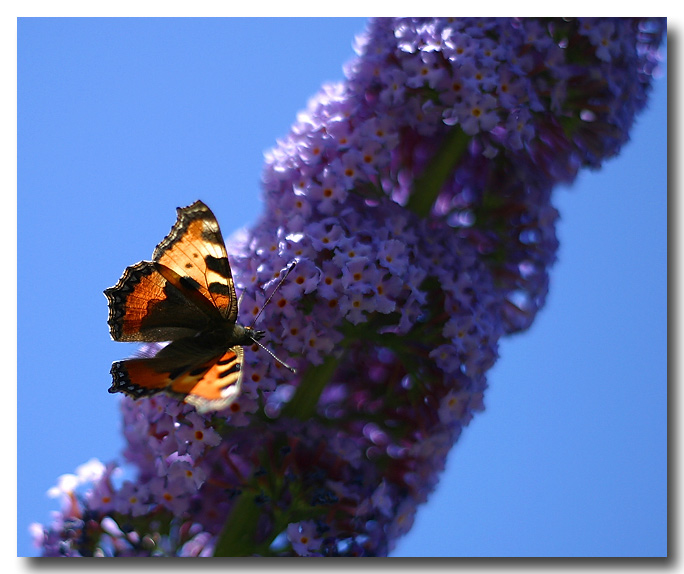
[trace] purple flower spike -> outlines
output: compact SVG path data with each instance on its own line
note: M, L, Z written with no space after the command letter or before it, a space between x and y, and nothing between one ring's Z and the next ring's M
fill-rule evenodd
M636 114L645 105L666 21L661 19L386 18L373 20L355 44L358 56L345 66L346 81L322 88L280 143L267 154L262 180L266 210L254 228L232 239L235 283L244 293L241 322L249 325L266 298L290 262L298 261L260 319L259 327L272 333L282 360L297 369L295 374L253 349L246 349L242 392L224 411L199 415L194 408L164 396L122 401L127 462L137 471L134 477L117 478L112 464L85 478L69 477L56 490L64 506L51 526L32 530L45 556L385 556L411 527L418 509L436 486L449 451L475 413L482 410L487 371L497 359L499 338L528 328L544 303L557 247L551 191L559 183L573 181L581 167L598 167L627 141Z

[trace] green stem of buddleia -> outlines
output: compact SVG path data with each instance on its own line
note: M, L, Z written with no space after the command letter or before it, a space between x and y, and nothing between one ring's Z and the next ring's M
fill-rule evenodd
M254 492L244 491L238 496L217 540L214 552L214 557L232 557L249 556L260 553L254 540L260 514L259 507L256 502Z
M255 538L260 512L260 508L255 499L255 493L251 490L243 490L236 501L230 514L227 519L219 536L214 551L214 556L219 557L261 555L267 555L269 551L271 540L260 543L256 542ZM309 367L303 377L292 399L283 409L280 415L305 421L314 416L321 393L331 378L340 362L340 358L330 356L325 359L321 365ZM289 518L284 524L290 523Z
M337 368L341 359L333 356L328 356L321 365L309 367L306 371L292 398L284 407L280 416L294 418L304 421L309 419L315 415L317 405L322 392Z
M353 341L366 341L370 344L384 346L400 353L403 348L401 344L402 338L390 333L381 334L378 331L382 325L395 323L399 318L394 314L376 316L369 323L354 325L345 322L341 328L344 338L340 345L342 352L339 356L327 356L321 364L307 368L292 398L283 408L281 416L305 421L314 417L321 394L342 361L347 346ZM272 539L259 542L255 540L261 508L256 499L255 488L245 488L236 500L232 510L225 523L215 545L214 556L218 557L259 555L263 556L271 554ZM312 517L323 510L306 508L288 512L287 516L279 516L277 512L271 517L275 520L273 535L277 535L288 523Z
M466 150L471 138L458 127L454 127L447 135L440 148L419 177L415 179L412 192L407 204L408 209L422 217L427 217L445 182L463 155Z

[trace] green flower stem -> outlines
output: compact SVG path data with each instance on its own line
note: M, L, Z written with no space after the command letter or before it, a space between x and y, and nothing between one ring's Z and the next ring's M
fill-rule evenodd
M328 356L321 365L313 366L307 369L297 390L291 401L286 404L282 411L282 416L305 421L314 416L319 399L322 392L339 365L340 359L332 356Z
M423 172L420 177L415 179L412 193L407 204L408 209L422 217L427 217L445 182L465 152L471 138L458 127L454 127L447 135L442 145Z
M260 513L260 507L255 499L255 489L246 488L239 496L219 535L213 555L217 557L258 555L265 556L271 553L270 547L272 539L257 543L255 539ZM334 374L344 356L344 351L339 357L329 356L319 365L308 367L293 397L283 408L281 416L305 421L310 419L316 415L316 408L322 392ZM382 334L378 332L384 321L390 321L393 317L376 316L374 321L360 325L353 325L346 323L341 327L345 337L340 346L345 347L352 341L365 341L370 344L386 346L400 353L402 349L402 338L390 333ZM272 533L276 535L291 522L311 517L323 510L319 508L312 514L310 509L273 517L276 523ZM279 485L271 484L271 488L277 490ZM268 460L263 459L264 466L268 466Z
M248 556L259 553L254 538L260 514L258 505L255 500L255 494L250 491L243 491L238 498L219 535L214 551L214 557L233 557Z
M272 540L268 540L261 543L256 542L255 537L260 515L260 506L256 503L254 491L245 489L239 496L219 535L214 552L215 557L262 555L269 555ZM293 398L283 409L282 416L293 418L305 421L314 416L320 395L339 365L340 359L329 355L321 365L308 368ZM290 517L280 517L280 522L285 525L295 520ZM276 528L275 535L281 530Z

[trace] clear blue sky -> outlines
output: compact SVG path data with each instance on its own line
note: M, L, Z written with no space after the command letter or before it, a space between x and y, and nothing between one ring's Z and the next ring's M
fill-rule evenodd
M342 64L352 57L351 38L365 26L362 19L300 20L22 19L18 31L18 555L34 555L27 528L32 521L46 522L58 503L44 494L60 476L95 456L105 462L117 457L123 445L117 396L108 394L110 362L127 356L134 348L109 340L104 289L114 284L126 266L147 258L175 221L175 208L200 198L214 209L225 235L254 221L261 210L259 182L264 151L272 147L324 81L342 79ZM476 416L450 455L442 481L393 555L400 556L663 556L666 552L667 173L666 79L657 80L649 109L639 118L630 143L599 172L582 174L573 189L558 189L555 202L561 213L559 261L553 270L547 305L528 332L502 342L499 361L490 372L485 412Z

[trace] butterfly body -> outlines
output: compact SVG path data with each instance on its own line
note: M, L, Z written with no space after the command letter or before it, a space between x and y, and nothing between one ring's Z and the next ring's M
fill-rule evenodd
M201 412L226 408L239 396L244 356L243 347L261 339L265 333L237 323L238 306L230 267L223 239L215 217L206 205L198 201L187 207L178 209L178 218L170 233L155 249L152 261L142 261L127 268L118 283L105 291L109 306L108 322L112 338L117 341L154 342L171 341L152 358L135 358L114 362L111 371L113 379L109 392L122 392L136 399L162 392L179 398L193 405Z

